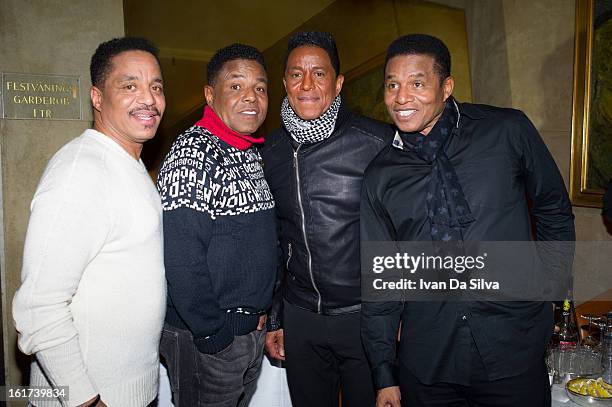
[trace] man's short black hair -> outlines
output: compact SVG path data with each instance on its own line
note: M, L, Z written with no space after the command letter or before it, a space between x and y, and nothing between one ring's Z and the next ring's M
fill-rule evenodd
M158 50L152 42L144 38L138 37L120 37L100 44L92 56L90 66L91 81L94 86L98 87L102 86L111 69L112 63L112 58L121 53L127 51L138 50L147 52L153 55L161 68L159 59Z
M238 43L235 43L218 50L213 56L207 64L207 81L208 85L214 86L218 74L226 63L235 60L243 59L248 60L253 60L259 63L267 74L267 71L263 54L256 48L251 46Z
M451 58L450 53L446 45L439 39L433 36L422 34L410 34L398 38L391 43L387 51L385 62L385 69L389 60L394 57L400 55L426 55L434 58L434 71L439 76L441 84L451 74Z
M321 48L326 51L337 76L340 72L340 63L336 43L332 35L326 32L299 32L292 36L289 40L286 54L285 56L284 69L287 70L287 63L289 55L293 50L301 46L313 46Z

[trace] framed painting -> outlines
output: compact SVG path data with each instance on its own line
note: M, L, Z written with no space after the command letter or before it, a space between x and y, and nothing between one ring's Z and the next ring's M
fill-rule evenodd
M383 97L383 88L384 64L386 53L382 53L368 60L345 74L345 81L343 86L342 95L344 101L354 113L373 118L384 122L393 123L387 112Z
M572 203L578 206L601 207L604 188L612 177L612 0L576 0L576 21L573 102L570 192Z

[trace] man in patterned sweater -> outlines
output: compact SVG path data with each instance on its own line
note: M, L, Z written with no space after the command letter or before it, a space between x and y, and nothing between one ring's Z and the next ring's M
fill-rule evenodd
M263 175L259 154L252 144L264 141L251 135L264 121L267 111L267 77L263 55L253 47L235 43L218 51L207 66L207 85L203 88L207 104L202 119L176 139L160 170L157 183L162 199L164 214L164 249L168 296L167 312L160 350L167 363L175 406L246 406L254 391L261 365L264 340L265 310L270 307L277 262L277 241L273 198Z

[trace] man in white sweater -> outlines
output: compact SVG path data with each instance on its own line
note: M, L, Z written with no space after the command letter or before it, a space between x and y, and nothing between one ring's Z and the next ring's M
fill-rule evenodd
M48 164L33 198L23 257L22 284L13 301L13 315L19 335L19 347L25 353L34 355L29 386L53 387L61 394L60 386L67 386L68 396L49 400L31 399L34 406L146 406L156 398L159 370L158 346L164 318L166 288L164 274L162 238L162 213L160 199L140 157L143 143L154 137L165 107L162 77L156 48L147 40L125 37L102 43L93 55L90 68L92 81L91 96L94 114L94 126L59 150Z

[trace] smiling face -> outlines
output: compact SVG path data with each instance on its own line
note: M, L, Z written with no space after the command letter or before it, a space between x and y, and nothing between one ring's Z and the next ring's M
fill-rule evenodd
M434 69L434 59L427 55L413 54L415 55L398 55L389 60L385 69L385 79L384 100L389 114L397 127L403 132L419 132L425 135L429 133L443 112L447 98L452 94L454 83L453 78L449 76L441 84L439 76Z
M204 91L207 104L211 107L223 122L231 129L243 135L251 134L256 131L265 119L268 105L267 77L264 69L256 60L238 59L226 62L218 74L213 85L206 85Z
M341 90L344 78L342 75L336 75L329 56L324 49L313 46L300 46L291 51L287 60L287 67L283 79L289 103L296 114L304 120L312 120L317 118L327 111Z
M157 61L154 56L147 52L138 50L121 52L112 58L110 71L103 82L97 87L92 85L91 94L92 103L94 110L94 128L117 142L129 153L136 158L139 157L144 142L154 137L165 109L165 101L161 71Z

